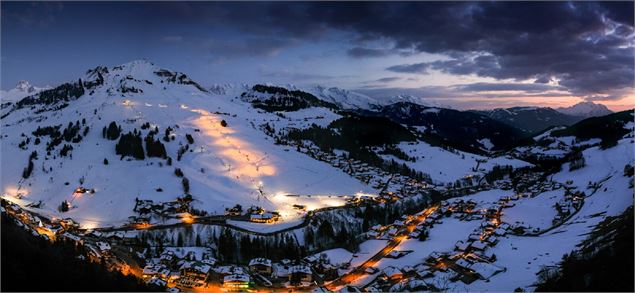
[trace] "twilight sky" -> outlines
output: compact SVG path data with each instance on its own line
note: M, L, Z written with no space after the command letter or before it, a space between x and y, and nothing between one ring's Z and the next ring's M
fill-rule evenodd
M407 94L458 108L485 108L532 105L549 106L565 106L586 100L603 103L615 110L635 107L634 80L634 57L635 39L633 2L370 2L257 2L3 2L1 6L1 89L12 89L19 80L28 80L36 86L54 85L81 77L87 69L100 65L112 66L138 59L147 59L161 67L184 72L201 84L246 83L266 82L304 86L319 84L359 91L378 98L400 94Z

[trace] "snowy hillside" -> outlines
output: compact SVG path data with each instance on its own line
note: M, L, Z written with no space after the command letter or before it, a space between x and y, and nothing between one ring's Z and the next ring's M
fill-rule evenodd
M281 210L285 207L266 198L278 194L352 195L358 192L373 192L374 189L323 162L312 160L288 148L276 145L257 126L263 123L278 119L275 115L254 109L247 104L230 96L222 98L208 93L184 75L159 68L145 61L135 61L112 68L96 68L83 77L83 94L41 104L30 100L14 106L3 119L2 156L2 190L7 195L23 194L23 203L42 201L41 211L48 214L73 218L88 226L103 226L124 223L133 213L135 198L152 200L156 202L172 201L184 194L181 179L174 175L176 168L180 168L189 182L194 208L222 214L226 208L239 204L247 207L255 204L269 210ZM167 154L171 158L172 166L168 166L167 160L160 158L135 159L128 157L122 159L115 152L115 141L105 139L101 131L113 121L120 126L123 134L137 130L145 137L158 126L159 138L170 127L172 140L164 143ZM32 132L44 127L60 125L60 132L70 123L79 123L81 130L90 129L78 143L65 141L47 152L48 136L42 136L36 140ZM28 165L33 151L37 152L32 173L27 179L22 178L23 171ZM58 206L66 199L73 207L62 216L58 211ZM73 191L81 185L96 192L74 195ZM66 156L60 155L64 145L73 147ZM187 145L188 149L182 155L182 159L177 161L178 151ZM188 143L187 134L193 138L193 143ZM151 128L140 130L147 122ZM220 126L223 119L228 126Z

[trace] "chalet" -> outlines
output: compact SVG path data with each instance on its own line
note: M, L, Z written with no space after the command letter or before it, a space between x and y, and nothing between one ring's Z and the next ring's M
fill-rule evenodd
M495 229L492 233L497 236L504 236L506 234L506 230L500 227L499 227Z
M487 243L483 242L479 240L474 242L469 246L476 250L483 250L487 247Z
M153 207L153 201L151 200L139 200L137 199L135 203L135 208L134 206L133 211L140 213L140 214L149 213L152 211Z
M272 264L271 260L264 258L254 258L256 259L252 259L249 263L249 268L252 273L264 274L265 275L271 275L273 270L272 269Z
M90 237L94 237L99 238L103 236L103 233L102 233L98 231L93 230L89 230L85 232L84 235Z
M92 262L100 262L102 257L102 256L98 249L90 244L86 244L85 246L87 251L87 254L89 258Z
M306 206L304 205L294 204L293 207L295 209L303 211L306 211Z
M272 277L279 280L287 280L289 276L289 270L290 266L288 265L283 264L279 263L275 263L272 265L273 273Z
M125 232L121 231L116 231L118 232L112 232L107 235L107 238L111 240L122 240L125 236Z
M178 271L172 271L168 269L168 273L164 275L166 277L163 279L169 282L174 282L180 278L180 272ZM163 277L163 272L162 275Z
M500 272L506 271L506 268L504 268L488 263L480 262L472 264L469 268L469 269L476 273L480 278L486 280L490 278Z
M468 236L468 240L473 241L479 241L481 239L481 235L478 233L472 233Z
M159 258L161 263L165 263L166 265L171 264L173 264L176 260L177 259L173 251L169 250L164 250L161 254Z
M431 273L430 266L424 264L420 264L416 266L415 266L414 270L415 270L414 274L418 277L424 279L422 278L427 278L431 276Z
M206 257L204 254L203 258L204 257L201 261L201 262L210 266L214 266L218 261L214 258L210 257Z
M181 278L187 278L199 281L206 282L209 276L211 268L210 266L201 262L195 261L188 261L181 264L180 270Z
M370 274L374 274L378 272L379 270L378 268L374 267L368 267L365 271L365 273Z
M221 280L226 276L228 275L237 274L244 274L246 273L241 267L228 265L230 266L221 266L213 267L212 271L216 274L219 275Z
M413 251L402 251L394 250L392 251L385 256L388 258L392 258L397 259L402 257Z
M294 265L289 268L289 283L294 286L309 286L313 279L313 277L310 267L303 265Z
M337 279L340 275L338 269L338 267L329 263L318 263L318 264L314 266L315 271L322 276L322 279L327 281Z
M278 221L280 217L278 213L272 212L264 212L266 213L258 214L251 214L250 216L250 220L251 222L262 223L272 223Z
M399 232L400 231L396 228L390 228L388 231L388 235L392 237L396 236Z
M460 258L462 259L457 260L455 263L457 266L466 269L468 269L472 264L471 262L466 260L467 259Z
M67 232L67 233L62 234L62 237L64 237L74 242L76 243L74 244L82 245L84 244L84 240L81 238L71 233Z
M164 267L151 264L147 264L143 269L142 274L143 279L147 281L148 280L158 277L159 273L159 271L163 269Z
M368 232L365 234L369 237L368 238L374 239L378 238L381 234L378 232L374 230L372 230Z
M432 252L426 260L428 263L432 263L433 264L439 262L443 260L444 254L434 251L436 252Z
M415 271L415 268L411 266L403 266L405 267L401 267L403 268L401 269L404 274L409 274Z
M67 218L60 221L60 225L66 230L70 231L78 229L80 225L76 222L70 218Z
M396 227L401 227L405 225L405 222L401 220L398 220L394 221L392 225Z
M495 245L497 244L499 240L498 237L494 236L490 236L492 237L488 237L485 241L489 244L491 245Z
M249 275L245 274L231 274L233 275L228 275L223 278L223 288L227 291L244 291L248 290L251 286L251 281Z
M161 287L165 287L167 286L167 282L159 278L151 278L146 282L147 284L156 286Z
M237 206L229 209L226 209L225 215L228 216L240 216L242 213L242 207Z
M51 225L47 225L45 228L53 234L58 235L64 232L64 228L61 225L57 224L53 224Z
M381 232L385 230L386 228L387 227L377 224L379 225L375 225L371 227L371 229L376 231Z
M387 267L382 271L385 276L390 280L398 280L402 278L403 276L403 272L397 268L392 266L388 266L390 267Z
M456 242L455 247L456 250L459 251L464 251L470 246L471 242L465 242L461 240L461 241Z
M106 242L96 242L97 247L98 247L100 252L103 254L105 254L110 252L111 248L110 244Z

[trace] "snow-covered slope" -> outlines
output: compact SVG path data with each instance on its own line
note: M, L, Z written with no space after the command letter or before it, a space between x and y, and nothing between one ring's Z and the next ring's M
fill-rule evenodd
M146 61L136 61L111 68L100 67L90 71L82 78L84 90L80 96L57 100L52 99L50 104L25 104L11 108L9 114L1 120L3 126L2 149L2 192L7 195L24 194L23 203L43 201L41 212L52 215L71 217L89 226L104 226L124 223L132 214L136 198L162 202L171 201L184 194L180 178L174 175L174 167L180 168L188 179L195 208L222 214L226 208L239 204L247 207L253 204L272 210L282 209L284 204L268 201L267 197L278 194L350 195L360 191L373 193L374 189L323 162L312 160L292 149L277 145L258 128L260 124L278 119L276 115L255 109L233 96L219 97L217 93L211 94L182 74L159 68ZM150 130L158 127L160 138L168 127L173 128L175 139L164 143L168 156L172 157L172 166L167 166L167 161L159 158L136 160L127 157L122 160L115 152L116 142L102 138L102 129L113 121L120 125L124 133L138 129L144 138ZM60 132L69 124L78 122L82 130L88 126L89 131L78 144L66 140L47 153L48 136L42 136L37 146L32 132L41 127L61 125ZM37 152L32 173L26 180L21 176L33 151ZM191 135L194 141L179 162L177 155L179 148L188 144L186 134ZM73 190L80 185L97 190L94 194L73 195ZM61 215L56 209L66 199L75 207ZM68 156L61 156L60 151L65 144L73 147ZM151 129L139 130L144 123L149 123ZM29 137L22 149L18 146ZM220 126L223 119L228 127Z
M607 115L613 113L607 107L601 104L597 104L592 102L581 102L569 107L556 108L556 110L560 112L568 115L584 117L585 118L599 116Z

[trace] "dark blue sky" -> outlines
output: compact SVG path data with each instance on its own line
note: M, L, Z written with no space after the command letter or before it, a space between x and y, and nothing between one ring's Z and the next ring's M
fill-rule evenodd
M599 101L615 108L632 107L635 100L632 93L634 57L633 2L610 3L606 2L460 2L392 3L296 2L257 3L239 2L2 2L1 88L7 90L23 79L37 85L54 85L81 77L87 69L99 65L112 66L137 59L147 59L162 67L184 72L203 84L267 82L304 85L320 84L358 90L377 97L405 93L463 108L520 105L565 105L584 100Z

